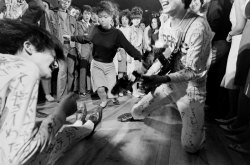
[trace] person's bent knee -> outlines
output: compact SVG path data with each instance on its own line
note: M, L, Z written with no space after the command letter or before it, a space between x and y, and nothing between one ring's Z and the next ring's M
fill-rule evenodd
M104 87L100 87L97 89L98 93L104 93L105 92L105 88Z

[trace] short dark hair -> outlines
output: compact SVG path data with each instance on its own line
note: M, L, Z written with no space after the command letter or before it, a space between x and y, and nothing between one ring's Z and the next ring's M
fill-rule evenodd
M188 9L192 1L193 0L182 0L182 2L183 2L185 6L183 7L186 9Z
M98 14L97 13L97 7L92 7L92 13Z
M129 9L124 9L126 10L122 10L119 15L119 20L122 25L122 17L127 17L129 21L129 25L131 21L131 19L130 15L131 17Z
M30 24L23 22L19 20L3 19L4 20L0 20L0 53L6 54L10 54L15 55L18 51L23 49L23 44L25 41L29 41L36 49L36 51L41 52L47 49L51 50L55 50L57 59L64 59L63 51L62 46L59 40L55 37L50 34L45 30L35 25Z
M92 13L92 11L93 11L91 6L87 5L83 5L82 9L82 13L85 11Z
M118 12L117 10L117 6L116 6L110 1L101 1L101 3L100 1L96 7L97 7L96 13L97 11L97 14L104 11L105 13L106 11L109 15L113 16Z
M131 11L131 19L138 18L142 19L143 13L143 11L141 7L136 6L132 8Z

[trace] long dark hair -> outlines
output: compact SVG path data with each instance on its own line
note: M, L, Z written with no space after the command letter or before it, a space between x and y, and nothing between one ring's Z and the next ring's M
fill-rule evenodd
M161 25L161 21L160 21L159 17L153 16L152 18L151 16L149 27L150 25L150 27L153 31L152 24L152 20L155 19L157 20L157 24L158 28L159 29Z

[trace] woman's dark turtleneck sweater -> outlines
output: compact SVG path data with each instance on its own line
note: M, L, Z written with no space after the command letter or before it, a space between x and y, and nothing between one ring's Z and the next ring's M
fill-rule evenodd
M93 59L100 62L109 63L113 62L113 59L116 53L118 48L124 48L126 52L136 60L142 61L141 60L142 56L140 52L129 42L120 30L113 27L109 29L105 29L100 25L96 26L93 26L93 29L91 29L89 34L85 36L71 36L71 41L73 41L81 43L92 42L94 46L93 47Z

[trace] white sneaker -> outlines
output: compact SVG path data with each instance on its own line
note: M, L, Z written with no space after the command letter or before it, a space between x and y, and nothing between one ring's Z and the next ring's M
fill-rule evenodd
M132 95L137 98L139 98L141 95L137 92L133 92Z
M121 91L119 94L120 97L123 97L124 95Z
M52 102L55 101L54 97L53 97L49 94L47 95L45 95L45 97L48 102Z

